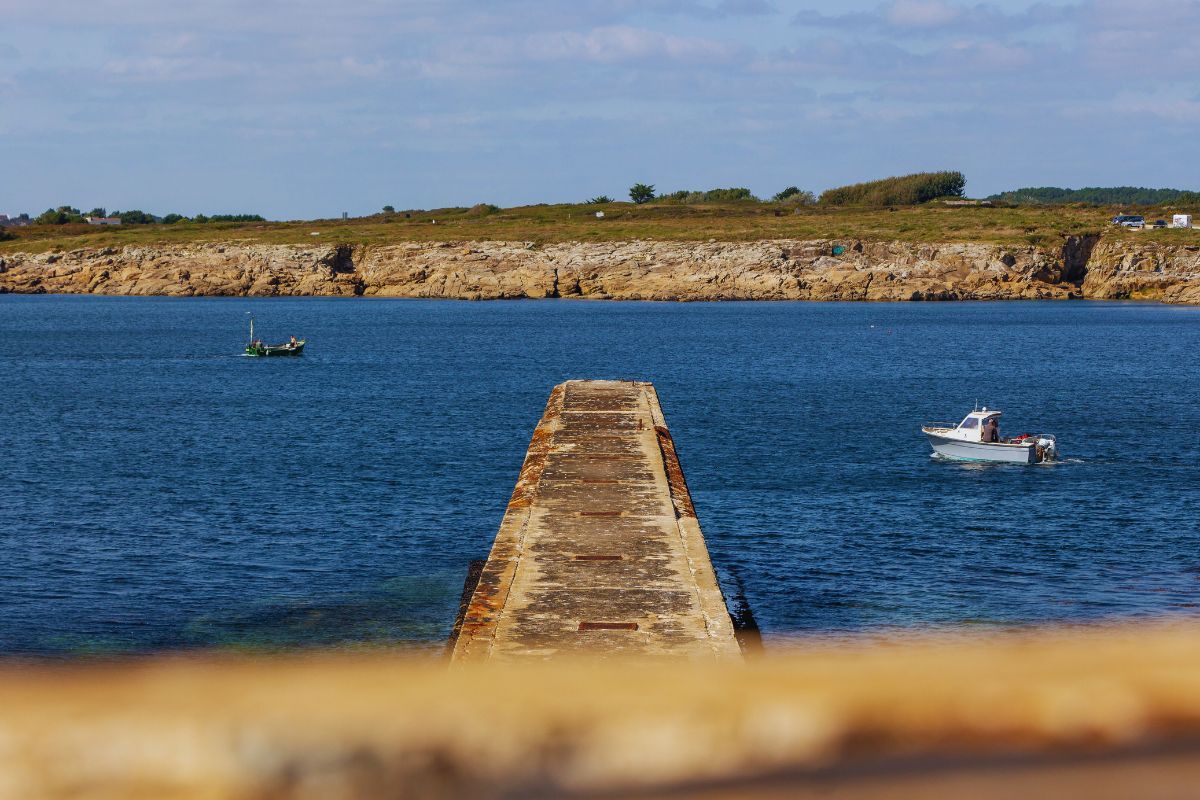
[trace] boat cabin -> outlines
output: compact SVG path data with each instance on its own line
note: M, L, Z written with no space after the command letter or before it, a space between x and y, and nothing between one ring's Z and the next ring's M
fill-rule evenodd
M983 430L989 420L994 418L998 421L1003 412L985 409L970 412L958 426L949 435L954 438L968 441L981 442Z

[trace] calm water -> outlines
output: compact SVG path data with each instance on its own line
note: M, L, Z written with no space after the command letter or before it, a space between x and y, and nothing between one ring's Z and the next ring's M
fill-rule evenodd
M1200 309L1101 303L971 304L674 304L538 302L484 303L316 299L168 299L2 296L0 317L0 653L86 654L220 646L226 648L435 642L448 634L468 560L486 555L550 387L572 376L654 380L677 443L716 565L729 595L744 594L767 635L1194 614L1200 593ZM1067 462L1048 467L966 466L934 461L917 428L922 421L960 418L977 400L1006 410L1004 431L1056 432ZM302 333L311 343L303 359L240 358L248 310L269 340Z

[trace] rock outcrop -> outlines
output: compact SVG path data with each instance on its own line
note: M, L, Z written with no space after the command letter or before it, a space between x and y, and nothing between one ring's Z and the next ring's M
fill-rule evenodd
M1169 303L1200 304L1200 245L1165 244L1154 242L1140 242L1127 240L1101 241L1093 250L1082 287L1085 296L1097 299L1140 299L1161 300Z
M1098 242L1096 237L1069 237L1060 249L968 243L927 244L898 242L768 240L745 242L643 241L537 244L489 241L320 246L241 244L107 248L44 254L9 254L0 259L0 292L144 295L353 295L466 299L561 298L664 300L928 300L1157 297L1172 302L1200 302L1200 248L1148 246L1133 248L1128 241Z

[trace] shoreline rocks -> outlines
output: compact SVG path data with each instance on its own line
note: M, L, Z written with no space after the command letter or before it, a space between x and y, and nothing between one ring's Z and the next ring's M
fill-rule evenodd
M1100 241L1093 251L1082 286L1085 296L1108 299L1150 299L1175 304L1200 304L1200 245L1169 245L1153 242L1138 243L1125 240Z
M479 241L318 246L246 244L208 244L89 249L35 255L16 253L0 257L0 292L180 296L360 296L467 299L565 298L678 301L703 300L825 300L838 301L1141 298L1200 304L1200 247L1104 240L1094 237L1068 237L1060 249L964 243L869 242L858 240L764 240L745 242L687 242L644 240L536 245L528 242Z

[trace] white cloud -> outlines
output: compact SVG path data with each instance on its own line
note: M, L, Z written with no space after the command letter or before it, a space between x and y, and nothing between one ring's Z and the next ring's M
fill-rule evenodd
M567 32L536 34L526 38L521 49L524 55L535 60L559 61L578 60L606 63L620 63L645 60L658 60L684 62L727 61L737 53L736 47L714 40L695 37L684 37L652 30L627 26L613 26L582 32Z
M113 58L103 64L102 71L108 78L141 83L165 83L237 79L253 73L253 64L227 61L217 58L181 56L144 55L140 56Z
M888 21L894 25L902 27L928 27L943 26L958 19L963 13L961 9L941 0L895 0L886 13Z
M1200 0L1084 0L1013 6L994 0L878 0L865 12L812 3L787 26L778 3L762 0L350 0L337 6L322 0L216 0L194 5L147 0L69 0L42 8L21 4L6 17L4 39L20 43L23 56L10 64L12 46L0 45L6 125L25 142L57 141L61 152L87 153L93 141L149 142L170 152L227 147L273 164L283 157L261 144L275 137L316 154L386 151L429 184L445 185L451 173L489 176L490 186L529 186L528 170L567 166L582 175L598 151L606 154L597 176L635 168L640 173L675 164L659 181L697 186L738 147L756 155L737 167L779 177L771 154L796 168L851 179L897 152L922 165L958 147L955 166L995 171L1007 134L1024 129L1052 144L1021 147L1019 159L1047 170L1082 162L1110 135L1184 138L1178 129L1200 123L1192 76L1200 70ZM560 150L559 160L532 157L523 174L508 162L517 153ZM605 184L570 189L571 197L618 190ZM1164 82L1189 87L1189 91L1158 89ZM1055 137L1069 143L1055 153Z

